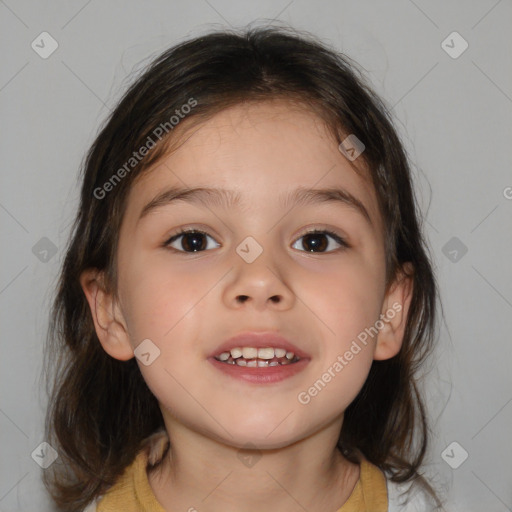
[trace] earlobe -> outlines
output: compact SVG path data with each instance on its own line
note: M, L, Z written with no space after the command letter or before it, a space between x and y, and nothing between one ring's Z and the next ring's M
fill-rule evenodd
M125 323L121 313L115 302L113 295L107 291L104 282L104 273L95 269L88 269L81 274L80 279L80 283L89 305L97 336L104 350L112 357L119 360L128 360L134 357Z
M383 302L383 308L381 313L382 327L379 331L375 348L374 355L374 360L385 360L393 357L400 351L407 322L408 314L413 292L413 268L411 263L406 263L389 289Z

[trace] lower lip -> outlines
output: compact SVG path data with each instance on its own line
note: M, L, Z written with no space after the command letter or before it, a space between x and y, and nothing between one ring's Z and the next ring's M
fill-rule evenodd
M306 358L301 359L295 363L274 366L260 367L254 367L240 366L236 364L230 364L219 361L213 357L207 359L212 363L212 365L229 376L249 382L257 384L270 384L280 382L301 372L310 361Z

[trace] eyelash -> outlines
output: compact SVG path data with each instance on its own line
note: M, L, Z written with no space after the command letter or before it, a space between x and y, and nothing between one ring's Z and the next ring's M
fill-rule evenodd
M337 242L341 247L333 250L320 252L312 251L301 251L304 252L318 254L327 254L335 252L340 249L346 249L351 247L341 236L334 232L329 230L312 229L303 233L295 240L297 241L308 235L315 234L324 234L329 236ZM176 252L188 254L193 254L199 252L206 252L208 249L200 251L184 251L170 247L170 244L186 234L194 233L203 235L212 238L214 238L206 232L196 228L190 228L188 229L181 229L175 234L170 237L163 245L164 247Z

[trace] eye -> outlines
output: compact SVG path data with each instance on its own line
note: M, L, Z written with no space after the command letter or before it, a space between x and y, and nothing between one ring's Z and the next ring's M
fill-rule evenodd
M197 229L185 229L174 235L164 243L164 247L169 247L179 252L200 252L220 246L220 244L213 242L217 245L209 246L207 238L215 240L205 232ZM344 248L348 248L349 244L341 237L332 231L326 230L312 230L303 234L292 247L294 248L301 238L303 239L302 248L309 252L332 252L337 249L332 247L333 242Z
M201 252L206 249L210 249L213 247L208 247L208 242L205 237L207 237L213 240L211 236L201 230L193 229L186 230L181 230L178 234L174 235L164 243L164 246L169 247L180 252ZM175 243L182 248L172 246Z
M332 239L343 248L348 248L349 246L345 241L345 240L335 233L327 230L314 230L306 232L297 240L303 239L302 246L307 252L331 252L337 248L332 249L332 243L326 238L328 237ZM296 248L297 242L291 247ZM330 247L331 247L331 250L325 250Z

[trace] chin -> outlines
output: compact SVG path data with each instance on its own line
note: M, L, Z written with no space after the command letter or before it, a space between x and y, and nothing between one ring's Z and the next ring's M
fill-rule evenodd
M289 438L285 436L281 436L272 440L260 433L260 435L250 436L246 434L238 436L235 436L226 440L230 445L238 449L243 449L250 450L248 449L267 450L279 450L293 444L293 441Z
M242 422L236 421L228 423L227 429L232 437L228 436L223 431L223 437L229 444L242 448L249 444L254 445L261 449L278 449L289 445L302 438L295 424L291 424L285 419L289 411L287 413L269 417L263 418L261 416L249 418Z

